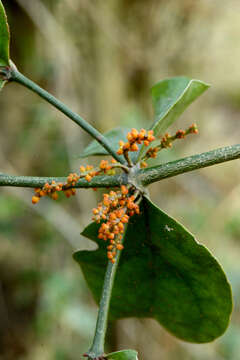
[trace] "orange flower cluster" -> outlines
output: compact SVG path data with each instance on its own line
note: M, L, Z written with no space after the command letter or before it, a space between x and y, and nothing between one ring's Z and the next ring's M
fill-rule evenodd
M150 143L156 139L153 135L153 131L152 130L146 131L144 128L139 131L134 128L132 128L131 132L128 132L127 137L128 142L125 143L122 141L119 142L120 147L117 152L118 155L122 155L130 151L134 152L139 150L139 148L137 144L142 144L143 142L145 146L149 146Z
M112 159L110 164L108 161L104 160L101 161L97 169L93 169L93 166L88 165L85 167L80 165L80 174L74 173L70 173L67 178L67 182L63 184L61 183L57 183L53 180L51 184L47 183L41 188L35 188L35 193L32 199L32 204L37 204L41 197L48 196L54 200L58 200L58 192L63 191L68 199L70 197L76 194L76 189L73 188L77 182L80 178L85 178L89 183L93 177L103 173L110 175L114 175L115 173L114 167L116 163L116 160Z
M61 183L57 183L53 180L51 184L47 183L42 187L44 188L35 188L35 194L32 198L32 202L33 204L37 204L39 202L40 198L48 195L50 197L54 200L57 200L58 198L58 192L62 191L63 189L63 184ZM76 189L72 189L70 190L74 190Z
M192 124L188 129L184 130L178 130L175 135L172 136L167 133L164 136L161 140L160 145L157 146L148 150L144 158L145 160L149 158L156 158L159 151L166 148L171 148L172 146L172 142L178 139L184 139L186 135L191 134L197 134L198 132L198 130L196 124ZM142 167L146 167L146 163L143 161L141 164Z
M128 223L130 217L134 215L140 213L139 206L135 202L135 195L130 193L126 186L122 185L121 190L116 192L111 190L109 194L103 194L103 201L98 204L98 207L93 209L93 213L94 215L93 220L99 223L103 221L99 229L98 238L111 243L107 247L107 256L109 260L113 263L117 260L115 259L117 250L123 250L122 239L122 235L124 232L125 224Z

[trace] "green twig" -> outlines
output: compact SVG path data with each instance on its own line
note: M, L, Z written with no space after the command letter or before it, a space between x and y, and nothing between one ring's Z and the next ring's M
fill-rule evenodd
M88 123L80 116L72 111L64 104L42 88L32 81L19 72L13 64L8 72L8 76L10 81L14 81L26 87L36 93L41 97L63 113L77 124L82 128L95 139L106 149L109 154L119 162L123 164L124 160L116 153L107 139L98 131L92 126Z
M136 174L137 180L146 186L150 184L161 180L167 178L202 168L240 158L240 144L236 144L236 145L224 147L197 155L191 156L157 166L139 170ZM65 183L68 178L43 177L14 176L0 173L0 186L31 187L29 188L42 187L47 183L51 183L53 181ZM92 188L96 187L98 188L117 187L128 183L128 175L123 173L123 174L111 176L95 176L89 183L84 179L80 179L74 187L77 188Z
M47 183L51 184L53 180L57 183L67 183L67 177L40 177L20 176L16 176L5 174L0 174L0 186L26 187L32 188L36 188L40 187L41 188ZM127 183L127 174L123 173L119 175L109 176L96 176L89 182L84 179L80 179L73 188L101 188L118 187L122 185Z
M140 170L138 175L138 179L142 184L146 186L152 183L181 174L202 168L211 166L217 164L240 158L240 143L235 145L229 146L206 152L200 154L187 157L174 161L156 166Z
M107 327L108 316L110 303L114 281L119 260L121 251L117 250L116 261L113 265L109 260L107 267L105 275L102 293L99 308L98 317L96 325L95 333L92 346L88 352L87 355L89 359L95 359L104 355L104 348L105 338Z

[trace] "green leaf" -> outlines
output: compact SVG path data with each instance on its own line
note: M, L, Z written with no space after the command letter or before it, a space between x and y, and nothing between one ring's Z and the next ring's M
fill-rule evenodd
M7 17L3 6L1 0L0 1L0 66L9 66L9 44L10 38L9 29L7 21ZM0 83L0 87L1 89L1 85Z
M110 360L138 360L138 353L134 350L124 350L115 352L105 355L105 359L106 358Z
M166 130L184 111L191 103L205 91L209 88L209 85L201 81L187 78L188 77L175 77L161 81L154 86L153 87L151 92L152 96L154 109L155 113L155 120L151 128L154 132L155 136L163 135Z
M111 130L105 133L104 136L108 139L112 146L115 151L117 151L119 147L119 141L121 140L126 141L126 139L127 133L132 129L128 128L117 127L117 128ZM80 156L82 158L89 157L87 156L105 155L109 155L107 151L95 140L93 140L85 149L83 152Z
M0 92L1 90L4 86L6 81L5 81L1 79L0 80Z
M141 214L132 218L127 228L125 240L125 248L119 262L119 267L116 277L110 309L110 316L114 319L128 317L147 317L154 318L175 336L183 340L196 343L202 343L209 342L220 336L227 328L232 308L231 288L221 267L208 250L197 242L191 234L181 225L158 208L149 199L144 198L141 204ZM95 300L99 303L107 261L106 252L106 244L97 238L99 224L92 223L81 234L95 241L99 245L99 249L91 252L85 251L74 253L74 259L80 264L87 282L94 295Z

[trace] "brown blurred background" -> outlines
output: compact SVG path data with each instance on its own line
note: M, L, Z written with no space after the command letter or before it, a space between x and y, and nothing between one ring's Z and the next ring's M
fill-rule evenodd
M144 0L3 0L8 14L11 31L11 57L21 71L61 99L100 130L105 131L115 126L126 125L139 128L144 124L150 125L152 120L150 88L157 81L170 76L185 75L205 81L213 85L204 96L193 104L170 130L174 131L197 122L201 134L175 144L173 149L162 153L160 161L167 161L222 146L239 143L240 91L240 2L236 0L221 1L213 0ZM35 208L31 203L32 190L1 188L0 193L0 360L77 360L88 348L94 332L97 310L78 267L71 258L74 250L93 247L91 243L78 235L91 218L91 210L99 196L90 191L80 190L76 198L69 200L62 198L57 202L43 200ZM214 253L226 271L232 285L235 304L231 324L225 335L211 344L195 345L178 341L152 320L126 319L110 326L107 347L109 351L125 348L135 348L140 352L140 359L191 360L240 360L240 171L239 160L162 181L151 187L152 197L159 206L184 224L204 244ZM64 176L87 162L77 158L90 139L80 128L29 91L16 83L5 87L0 96L0 172L22 175L51 176Z

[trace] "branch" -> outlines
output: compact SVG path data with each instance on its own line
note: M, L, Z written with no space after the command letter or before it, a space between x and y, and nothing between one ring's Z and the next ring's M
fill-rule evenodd
M116 261L113 265L109 260L107 267L105 275L102 293L100 302L99 307L98 317L96 325L95 333L92 346L91 347L87 354L89 360L100 358L104 353L104 348L105 338L107 327L108 316L110 303L116 272L118 265L121 251L117 250Z
M157 181L195 170L232 160L240 158L240 144L221 148L200 154L184 158L157 166L139 170L136 176L139 182L146 186ZM47 182L51 183L53 179L54 181L64 183L68 180L64 177L38 177L18 176L14 176L0 173L0 186L5 186L28 187L32 188L39 187L43 187ZM100 188L117 187L128 183L128 175L124 173L123 174L112 176L96 176L89 182L84 179L80 179L74 187L77 188Z
M5 75L9 81L14 81L26 87L36 93L41 97L63 113L77 124L82 128L90 135L99 142L101 146L105 148L109 154L119 162L123 164L124 160L118 155L112 147L108 140L97 130L91 125L87 122L79 115L75 113L71 110L64 104L42 88L19 72L13 64L10 69L4 69L6 73Z
M139 177L139 181L145 186L163 179L171 177L188 172L198 169L210 166L232 160L240 158L240 143L235 145L229 146L206 152L197 155L191 156L157 166L140 170Z
M20 176L16 176L4 174L0 174L0 186L8 186L23 187L36 188L40 187L41 188L48 182L50 185L53 180L57 183L67 183L67 177L40 177ZM122 174L113 176L96 176L89 182L84 179L80 179L73 188L99 188L118 187L122 184L127 184L127 177L125 173Z

